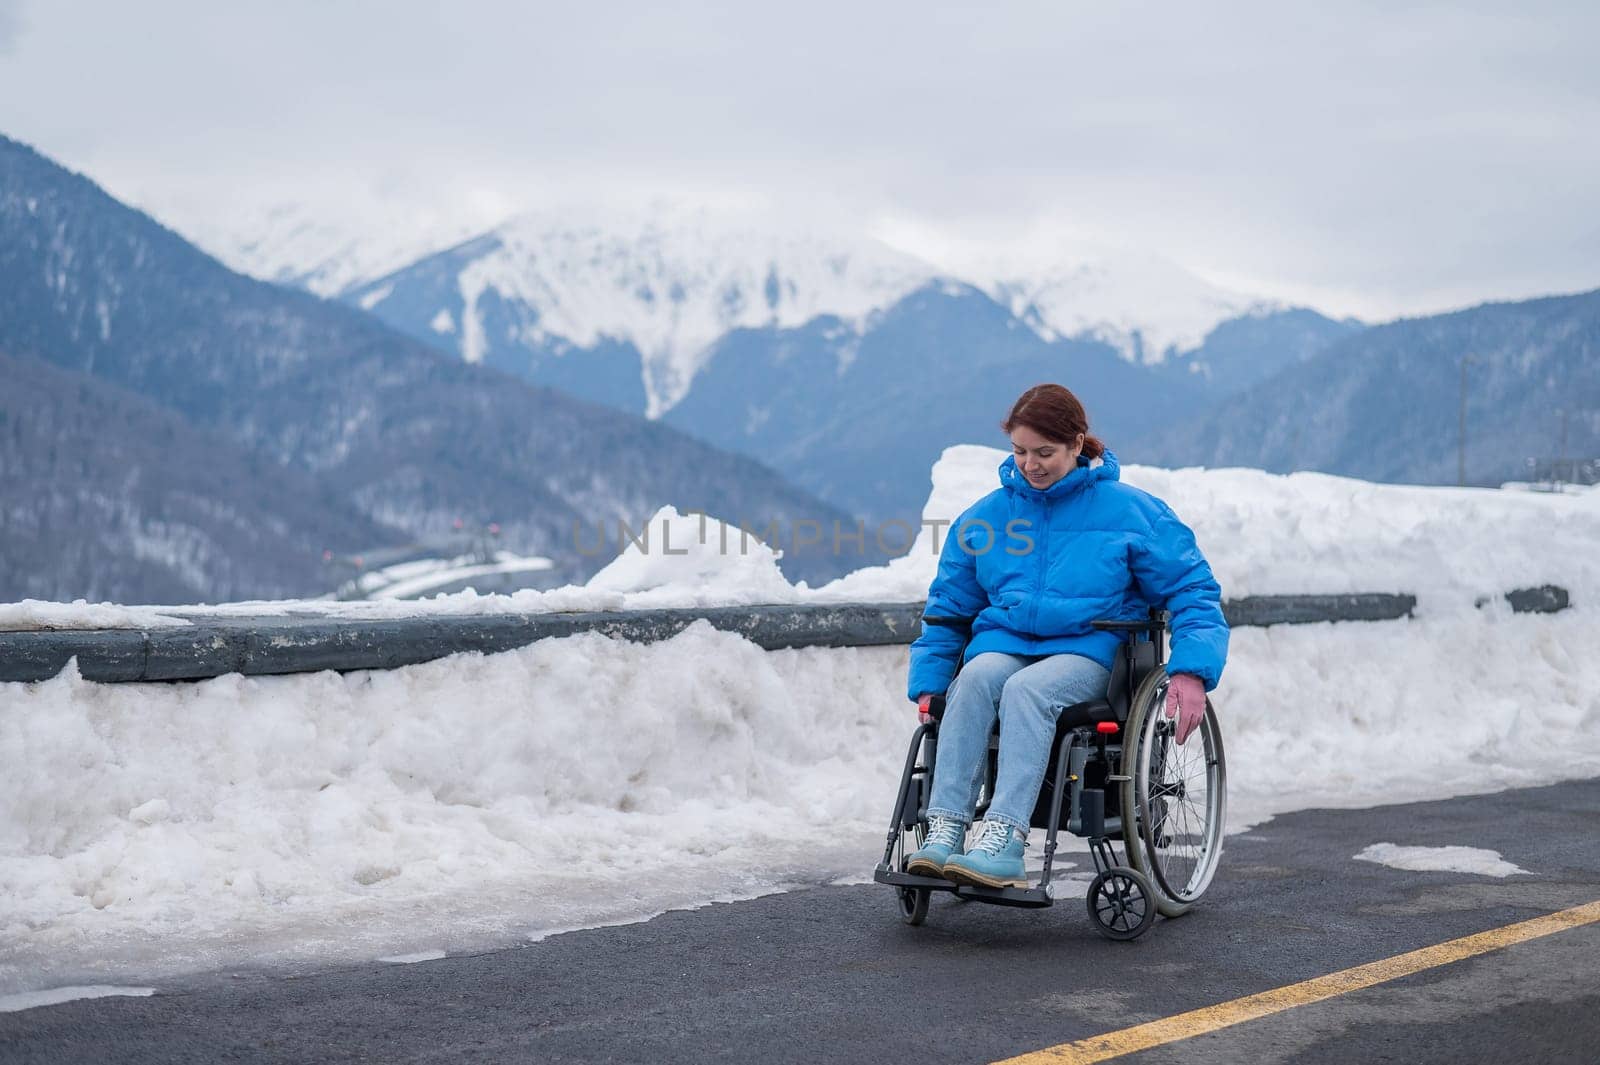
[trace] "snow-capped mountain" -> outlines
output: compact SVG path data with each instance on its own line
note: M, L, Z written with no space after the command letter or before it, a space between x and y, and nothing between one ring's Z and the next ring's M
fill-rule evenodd
M1097 339L1115 348L1126 358L1150 364L1197 349L1220 323L1246 316L1256 317L1286 309L1282 304L1225 290L1154 254L1118 249L1079 249L1073 257L1056 257L1032 264L1010 257L989 255L958 270L958 275L983 289L1046 339Z
M1285 309L1219 288L1156 256L1035 234L1025 246L896 237L755 212L660 205L641 210L548 210L525 215L342 291L339 297L401 331L478 364L623 411L646 415L714 444L778 466L801 486L853 513L882 517L915 509L924 471L948 442L991 442L1004 407L1021 389L1045 379L1067 381L1091 406L1096 431L1129 446L1152 427L1310 357L1360 325L1334 322L1311 311ZM309 249L318 230L296 229ZM393 239L421 231L398 224ZM863 464L862 454L894 457Z
M618 343L633 348L639 358L648 416L657 417L682 399L715 342L737 329L797 327L824 315L855 324L904 297L936 275L933 266L868 238L836 234L703 210L664 209L628 214L535 213L522 216L480 237L345 293L347 299L413 330L425 319L428 330L470 362L507 363L507 349L560 354Z
M473 236L493 221L468 213L451 214L399 204L371 202L343 206L336 212L315 210L303 204L281 202L255 206L243 205L221 222L182 203L152 205L152 213L170 224L196 244L238 272L269 282L303 288L323 297L334 297L372 278L382 276Z
M470 362L486 362L603 399L574 376L607 378L606 393L632 409L624 379L636 375L642 411L656 418L684 399L717 341L740 329L794 328L819 318L837 318L842 329L859 332L868 320L932 281L971 285L988 294L1044 340L1091 339L1106 343L1130 361L1153 363L1197 349L1219 323L1281 309L1272 302L1225 290L1153 254L1067 242L1041 251L988 247L954 260L932 261L845 226L821 227L761 214L659 205L637 211L552 210L526 214L447 248L449 237L463 234L423 217L379 223L347 218L334 225L315 222L302 210L246 219L250 235L201 240L240 271L339 295L412 334L452 349ZM594 363L584 376L552 361L581 351ZM430 249L402 263L407 250Z

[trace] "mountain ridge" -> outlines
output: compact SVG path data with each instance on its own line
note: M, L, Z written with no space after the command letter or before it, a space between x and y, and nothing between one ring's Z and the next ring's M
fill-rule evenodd
M402 266L335 288L305 277L306 284L368 309L420 340L449 348L469 361L516 362L508 347L520 343L532 359L598 346L631 346L639 352L648 415L660 416L685 394L711 345L734 329L800 325L813 317L833 315L856 327L921 285L939 280L979 287L1046 339L1100 340L1135 362L1160 362L1192 351L1222 321L1288 309L1280 302L1225 290L1153 254L1067 242L1050 254L987 252L929 258L847 225L806 226L772 213L659 205L646 211L550 210L518 214L471 237L439 244ZM264 259L250 254L251 240L218 234L210 238L223 257L262 276L285 277L330 269L316 248L298 249L302 268L291 268L289 258ZM426 297L417 292L418 275L438 275L447 261L456 277L436 277ZM412 293L398 302L386 290L398 284ZM372 239L379 248L398 242L382 232ZM307 229L302 212L289 228ZM724 299L742 313L725 314ZM486 292L494 306L477 307Z
M401 539L398 533L367 518L307 473L266 460L217 432L200 429L160 404L85 373L0 353L0 493L8 502L0 521L7 549L0 555L0 599L73 597L129 603L188 603L246 598L312 597L330 589L322 552L349 553ZM233 492L233 485L248 482L249 493Z
M158 223L26 146L0 137L0 350L92 376L157 403L204 431L218 431L261 458L314 475L374 525L422 540L449 536L457 519L500 523L507 548L556 558L578 580L605 562L579 552L573 531L578 521L625 519L637 524L665 504L756 520L849 520L849 516L793 486L748 457L723 453L674 429L472 366L395 332L359 310L235 274ZM841 562L818 553L792 553L783 562L791 577L823 578L841 573Z
M1152 461L1166 464L1243 465L1278 471L1309 469L1379 481L1449 484L1456 482L1463 444L1467 484L1488 485L1528 478L1530 459L1600 455L1600 294L1598 290L1517 301L1490 301L1438 315L1399 319L1335 342L1324 351L1218 403L1217 407L1174 427L1152 446ZM1561 411L1567 410L1565 456L1560 456ZM1468 432L1463 442L1459 426L1463 401ZM1461 358L1470 357L1463 379Z

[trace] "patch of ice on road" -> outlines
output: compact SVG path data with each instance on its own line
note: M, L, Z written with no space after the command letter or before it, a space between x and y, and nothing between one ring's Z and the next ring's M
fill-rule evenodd
M1368 861L1404 870L1458 872L1503 878L1512 875L1536 875L1502 859L1499 852L1489 849L1460 846L1404 846L1383 842L1369 846L1353 857L1357 860Z
M61 987L0 996L0 1012L14 1012L43 1006L54 1005L76 1000L109 997L145 997L155 994L155 988L103 985Z
M448 956L446 951L441 949L435 949L412 953L381 957L377 959L380 963L402 965L443 959Z

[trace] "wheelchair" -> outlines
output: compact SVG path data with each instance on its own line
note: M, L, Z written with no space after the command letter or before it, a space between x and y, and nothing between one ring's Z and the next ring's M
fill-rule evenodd
M1059 829L1087 839L1096 874L1087 891L1086 906L1094 929L1111 940L1133 940L1148 930L1157 915L1179 917L1199 901L1213 878L1221 855L1226 801L1226 771L1221 732L1209 697L1201 723L1182 746L1175 741L1175 724L1163 713L1167 684L1164 641L1170 613L1152 607L1148 620L1095 621L1093 628L1123 634L1104 698L1063 707L1030 825L1045 830L1042 873L1035 888L990 888L905 872L907 857L925 841L943 697L933 699L928 718L913 733L882 859L874 871L874 881L895 888L900 915L907 924L922 925L934 892L950 892L956 899L1027 908L1052 906L1052 870ZM999 742L998 727L992 736L975 816L981 819L993 794ZM968 622L928 616L925 622L966 629ZM1119 863L1114 840L1120 837L1128 861Z

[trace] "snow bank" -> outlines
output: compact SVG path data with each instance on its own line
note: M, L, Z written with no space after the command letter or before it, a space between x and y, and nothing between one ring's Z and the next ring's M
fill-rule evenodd
M1568 588L1576 602L1594 603L1600 593L1600 488L1569 495L1464 488L1387 485L1316 473L1277 475L1249 469L1175 470L1135 466L1124 469L1124 479L1166 500L1193 528L1228 597L1296 593L1407 592L1418 595L1420 613L1447 612L1516 588L1553 584Z
M82 599L66 604L28 599L18 603L0 604L0 631L21 631L59 629L137 629L182 626L190 624L187 620L166 615L153 608L125 607L112 604L90 604Z
M1 992L56 984L156 980L171 972L258 960L356 960L477 947L704 902L863 876L876 859L913 716L902 695L906 648L764 651L702 623L661 644L635 645L587 634L493 656L467 655L382 673L255 678L231 676L192 685L94 685L71 674L0 693L0 875ZM1281 811L1317 805L1363 806L1600 774L1600 617L1578 608L1552 617L1477 612L1396 622L1239 630L1218 700L1226 727L1234 830Z
M1569 494L1379 484L1317 473L1273 474L1251 469L1166 469L1135 465L1122 467L1122 479L1167 501L1192 529L1229 599L1255 595L1390 592L1417 594L1419 613L1450 612L1515 589L1551 583L1569 589L1575 603L1600 597L1600 488ZM966 444L946 450L936 469L920 536L907 555L881 567L857 571L818 590L816 598L895 601L922 599L936 570L938 547L933 521L948 522L998 484L996 470L1007 452Z
M40 684L3 686L0 720L0 818L0 993L122 971L147 974L261 958L379 957L514 938L858 873L871 863L861 844L879 835L908 723L899 693L905 651L899 648L767 652L700 622L670 641L638 646L588 634L493 656L471 654L389 672L249 678L234 675L194 685L96 685L69 673Z
M1400 591L1419 596L1418 613L1451 612L1520 587L1554 584L1569 589L1575 604L1600 599L1600 489L1557 493L1385 485L1314 473L1279 475L1249 469L1178 470L1129 465L1122 478L1165 499L1194 530L1227 596ZM360 619L434 615L529 613L780 603L868 601L911 602L924 599L949 522L998 484L996 469L1007 453L986 446L949 447L935 468L921 527L909 553L882 566L862 569L816 589L786 581L777 566L779 554L734 526L665 507L649 520L647 543L635 543L585 585L486 596L470 590L423 600L254 602L173 608L40 604L33 601L0 609L0 627L75 627L143 626L182 623L168 615L234 616L299 615Z
M469 654L388 672L218 679L191 685L94 685L69 672L43 684L0 685L0 943L0 992L73 984L143 983L173 972L252 961L396 958L467 949L792 886L861 878L876 860L913 717L902 695L906 647L765 651L701 622L662 644L634 645L588 633L493 656ZM1128 478L1164 495L1195 528L1228 593L1370 590L1418 591L1416 621L1237 629L1218 700L1228 746L1233 830L1291 808L1420 800L1600 773L1600 611L1596 607L1600 496L1384 487L1313 475L1275 476L1244 471L1158 471L1134 467ZM602 602L607 609L763 599L918 599L935 564L931 528L907 557L814 590L782 584L771 551L724 556L699 543L699 519L665 512L675 554L636 552L618 559L586 588L428 601L421 609L469 612ZM937 467L927 516L952 517L991 485L1000 452L958 447ZM1554 616L1514 615L1502 601L1476 610L1474 598L1545 581L1570 588L1575 608ZM336 604L342 610L416 605Z
M745 531L714 518L681 515L670 505L659 511L645 526L642 541L630 541L623 553L590 579L585 587L591 591L616 593L626 609L736 605L797 602L803 598L804 586L791 585L778 568L780 553Z

